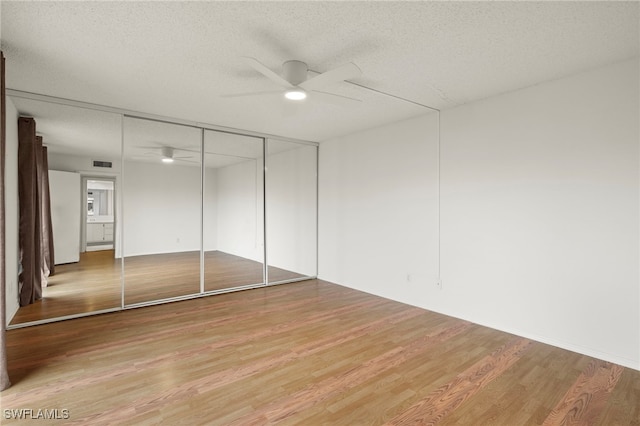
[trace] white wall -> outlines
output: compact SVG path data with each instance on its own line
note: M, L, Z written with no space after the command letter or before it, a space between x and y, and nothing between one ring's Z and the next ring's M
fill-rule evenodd
M319 276L324 279L404 302L424 306L436 289L438 243L437 206L437 116L435 113L321 143L319 150Z
M201 180L199 167L182 166L174 163L169 165L140 162L125 162L123 198L124 213L123 222L123 230L124 256L191 251L200 251L201 237L200 225L201 217Z
M7 127L6 138L5 165L5 246L6 308L6 322L8 325L19 308L18 279L19 227L18 180L17 161L18 147L18 113L11 99L6 96L6 123Z
M81 210L84 205L81 195L81 179L79 173L50 170L48 173L49 177L49 188L51 200L51 215L54 250L55 265L78 262L80 255L80 234Z
M435 307L449 314L636 368L640 368L639 217L639 109L638 64L637 60L551 82L447 111L442 114L442 261L443 295Z
M316 242L317 168L317 148L313 146L270 141L270 145L277 143L285 146L287 150L267 156L267 243L269 265L309 276L316 276L316 252L317 246Z
M435 126L425 117L322 143L320 149L320 277L349 286L635 368L640 370L639 179L639 72L637 59L444 111L441 116L441 290L435 285L437 272L437 215L435 150L432 137ZM419 276L407 283L406 273Z

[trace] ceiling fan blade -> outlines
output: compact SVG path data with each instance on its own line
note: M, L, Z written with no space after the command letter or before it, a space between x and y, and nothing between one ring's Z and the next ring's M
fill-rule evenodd
M137 155L136 155L131 156L127 157L127 159L142 161L149 161L161 158L160 156Z
M220 97L229 98L247 97L254 96L259 96L277 94L282 94L282 90L272 91L274 90L270 91L250 92L242 93L228 94L220 95Z
M358 77L363 73L358 66L353 63L349 63L341 66L320 74L305 81L298 86L306 90L313 90L332 83L346 80Z
M174 157L175 162L176 161L195 164L200 164L200 162L199 161L187 160L183 158L179 157Z
M206 156L207 155L220 156L226 157L237 158L248 160L252 160L256 158L252 157L248 157L230 154L218 153L220 152L205 151Z
M335 94L326 92L318 91L315 90L310 93L312 97L325 102L344 107L352 106L363 101L358 99Z
M243 57L247 64L277 84L286 88L291 88L296 87L285 79L267 67L256 59L251 57Z

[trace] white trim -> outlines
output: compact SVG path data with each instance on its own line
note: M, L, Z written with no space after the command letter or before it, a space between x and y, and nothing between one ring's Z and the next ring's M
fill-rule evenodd
M102 314L116 312L120 312L122 309L118 307L112 308L96 311L68 315L60 317L51 318L40 320L21 323L6 326L6 329L9 330L22 328L46 324L72 319L80 318Z

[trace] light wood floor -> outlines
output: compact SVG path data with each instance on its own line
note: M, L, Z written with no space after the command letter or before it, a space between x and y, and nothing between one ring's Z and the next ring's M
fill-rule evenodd
M260 425L265 424L334 425L429 424L456 425L639 425L640 416L640 372L325 282L312 280L293 284L256 289L8 331L8 367L13 386L0 394L3 410L37 409L66 410L70 418L64 424ZM2 424L14 424L14 420L3 418Z
M121 307L121 259L115 259L113 250L81 253L80 262L56 266L56 274L50 277L48 285L43 291L43 299L33 304L20 308L12 320L11 325ZM125 304L128 305L155 300L200 293L200 252L175 253L125 257ZM253 284L263 283L263 267L261 263L219 251L205 252L205 292ZM300 278L301 274L269 266L269 281L274 282Z

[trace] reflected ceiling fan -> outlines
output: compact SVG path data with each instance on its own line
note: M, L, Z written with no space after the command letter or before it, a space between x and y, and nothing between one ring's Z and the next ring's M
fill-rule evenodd
M153 151L146 152L141 156L137 156L133 158L144 159L151 157L156 157L160 159L164 163L172 163L175 161L185 162L198 164L199 162L194 155L186 155L176 156L174 151L183 151L188 153L192 152L188 150L177 149L172 147L166 146L161 146L157 147L144 147L144 149L150 149Z
M221 95L228 98L282 94L287 99L294 101L301 101L309 97L320 101L343 106L361 102L361 100L320 90L334 83L356 78L363 73L355 63L348 63L307 79L308 67L306 63L296 60L285 61L282 66L282 76L276 73L253 57L243 57L247 64L282 88L278 90Z

